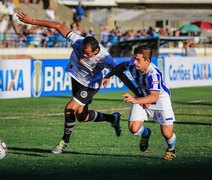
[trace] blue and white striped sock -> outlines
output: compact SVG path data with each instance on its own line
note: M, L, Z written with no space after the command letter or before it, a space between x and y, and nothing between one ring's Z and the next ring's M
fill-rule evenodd
M173 136L170 138L172 139L166 140L168 147L169 152L170 151L174 150L176 142L176 136L173 132Z

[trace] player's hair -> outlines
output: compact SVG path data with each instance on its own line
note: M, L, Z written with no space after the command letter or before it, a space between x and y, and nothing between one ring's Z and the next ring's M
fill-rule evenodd
M89 37L85 37L83 41L83 48L89 46L91 47L92 51L95 51L96 49L100 49L99 42L92 36L87 36Z
M134 49L134 54L143 54L144 59L147 60L149 59L151 62L152 52L152 51L150 47L146 45L142 45L137 47Z

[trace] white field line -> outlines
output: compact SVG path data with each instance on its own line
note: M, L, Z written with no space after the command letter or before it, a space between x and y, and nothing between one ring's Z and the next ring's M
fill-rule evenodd
M11 119L9 120L14 119L20 119L22 117L18 116L16 117L0 117L0 120L6 120Z
M195 103L208 102L208 100L195 100L191 101L186 101L189 103Z
M119 111L130 110L130 107L126 107L128 108L122 108L116 109L112 108L112 109L96 110L97 111L102 112L115 111ZM65 114L63 113L53 113L55 114L51 114L41 115L40 116L38 115L35 116L43 117L48 116L46 117L58 116L62 116ZM9 117L0 117L0 120L17 119L23 118L23 116L11 116ZM198 103L207 101L209 100L196 100L192 101L187 101L187 103Z
M115 108L109 109L99 110L95 110L101 112L115 111L119 111L130 110L130 107L125 108L113 109ZM23 116L12 116L8 117L0 117L0 120L19 119L25 117ZM63 113L53 113L55 114L51 113L53 114L39 115L41 116L37 115L35 116L43 117L48 116L46 117L58 116L62 116L65 114ZM28 115L27 116L28 118Z

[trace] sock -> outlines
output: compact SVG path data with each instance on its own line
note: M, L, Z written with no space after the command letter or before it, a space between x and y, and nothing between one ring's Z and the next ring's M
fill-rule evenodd
M96 112L97 114L96 118L94 118L93 122L101 122L106 121L112 123L114 123L115 119L115 116L112 114L107 114L99 112Z
M66 143L68 143L70 138L70 136L72 132L75 125L76 118L74 112L74 110L70 109L69 109L65 111L65 119L64 130L64 134L62 138L65 142Z
M147 137L149 134L149 129L145 127L144 126L143 134L142 132L142 137Z
M148 128L147 128L142 125L138 132L134 133L134 135L139 136L145 137L149 135L149 133Z
M166 138L166 140L168 147L168 149L166 150L170 151L174 150L174 149L176 142L176 136L173 132L173 137L172 135L171 139L167 140Z

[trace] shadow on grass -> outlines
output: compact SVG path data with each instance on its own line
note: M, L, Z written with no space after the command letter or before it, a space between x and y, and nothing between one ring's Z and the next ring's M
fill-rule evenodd
M51 150L42 149L36 148L27 148L13 147L9 147L8 149L10 154L16 154L32 156L47 157L42 155L36 154L37 153L45 153L52 154ZM65 154L77 155L92 156L100 156L117 157L131 157L129 158L141 157L155 159L160 159L159 157L147 156L145 154L145 156L141 154L142 155L125 154L115 154L97 153L80 152L72 151L66 151L62 153Z
M28 156L41 157L48 157L43 155L33 153L29 153L19 152L8 152L11 154L21 155ZM9 148L9 150L10 150L10 149ZM28 152L28 151L27 150L27 152Z
M46 156L39 154L35 154L38 153L49 153L52 151L48 150L33 148L28 148L12 147L8 147L8 152L11 154L25 155L30 156L45 157L46 157Z

